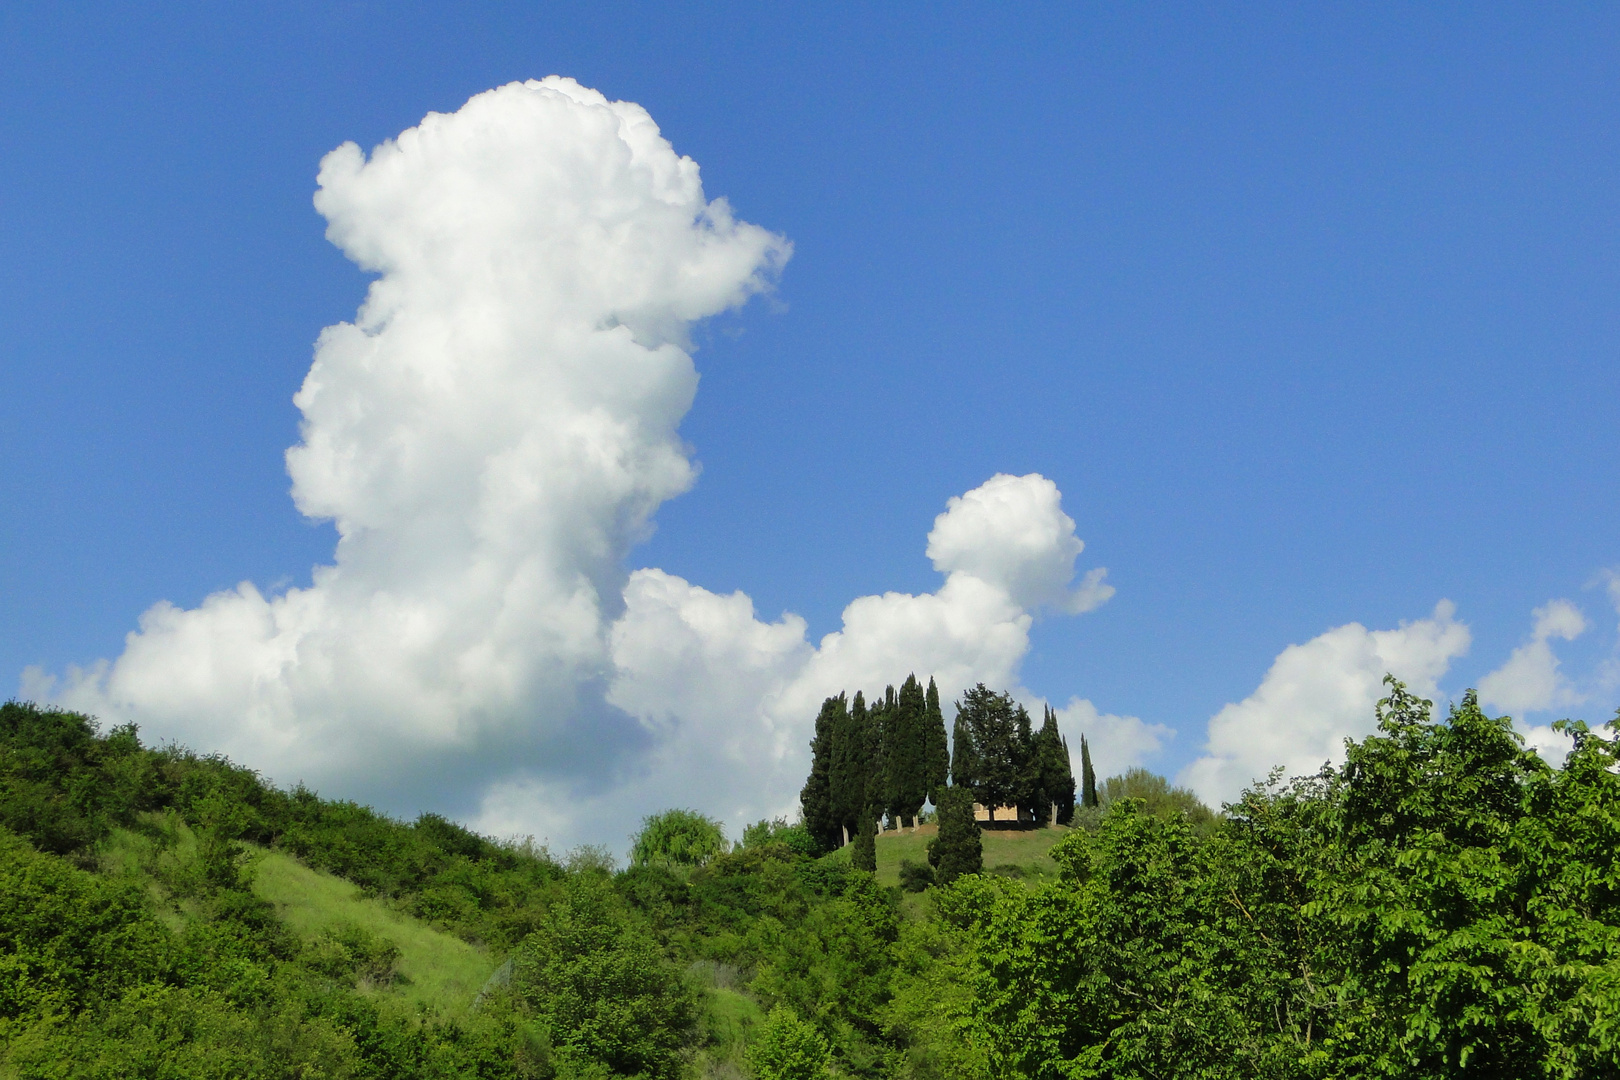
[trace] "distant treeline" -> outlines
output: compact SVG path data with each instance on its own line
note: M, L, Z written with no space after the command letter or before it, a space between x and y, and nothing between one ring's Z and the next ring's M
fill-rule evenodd
M954 734L948 744L937 685L931 677L925 692L914 674L868 706L861 691L826 698L816 721L810 774L800 794L803 822L820 851L830 851L853 839L859 842L885 815L897 825L915 824L925 803L941 806L947 785L966 789L993 816L997 807L1015 806L1020 819L1038 823L1071 823L1077 792L1066 739L1059 733L1055 712L1047 706L1040 730L1033 730L1029 712L1004 692L992 692L981 683L965 691L955 706ZM1098 799L1087 745L1082 735L1082 805L1096 806Z

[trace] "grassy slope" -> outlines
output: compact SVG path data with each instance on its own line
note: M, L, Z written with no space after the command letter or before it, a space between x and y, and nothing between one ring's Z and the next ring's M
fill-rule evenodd
M380 901L364 897L357 886L341 878L306 867L290 856L276 851L264 851L257 856L254 871L254 891L273 904L286 925L305 940L346 925L355 925L391 941L401 950L397 969L403 980L381 993L452 1015L467 1009L498 963L483 950L396 911Z
M1013 876L1034 880L1057 875L1057 866L1050 856L1050 850L1069 830L1060 826L1029 830L986 829L982 832L983 862L986 871L1011 872ZM937 826L925 825L916 833L887 831L876 840L877 876L880 883L889 886L898 886L901 859L925 864L927 843L937 834ZM848 859L848 846L826 857L832 859Z
M400 949L398 984L374 992L412 1007L424 1006L450 1016L465 1011L498 963L485 951L390 908L386 903L364 897L357 886L333 875L309 869L290 856L275 850L251 849L254 892L272 903L286 926L307 943L325 931L353 924L393 942ZM189 902L168 903L162 882L184 874L196 857L197 843L193 831L172 815L144 814L143 831L116 828L97 851L103 871L144 881L158 903L159 915L177 931L191 914Z

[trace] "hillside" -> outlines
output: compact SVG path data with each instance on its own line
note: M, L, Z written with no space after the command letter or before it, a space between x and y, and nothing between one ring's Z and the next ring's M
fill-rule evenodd
M0 1078L531 1078L535 1080L860 1077L872 1080L994 1080L1072 1075L1223 1078L1620 1076L1620 739L1576 725L1577 750L1553 771L1469 698L1442 721L1395 686L1376 735L1349 748L1346 768L1253 790L1216 818L1149 773L1109 779L1110 804L1076 816L1076 829L985 830L982 872L906 895L894 886L902 859L923 860L928 830L879 837L876 874L851 868L848 849L815 858L798 849L805 830L767 821L749 829L746 843L683 864L641 844L644 860L623 870L591 848L557 859L544 850L495 843L430 814L408 823L301 789L279 790L225 759L143 746L131 728L100 732L86 718L13 703L0 706Z

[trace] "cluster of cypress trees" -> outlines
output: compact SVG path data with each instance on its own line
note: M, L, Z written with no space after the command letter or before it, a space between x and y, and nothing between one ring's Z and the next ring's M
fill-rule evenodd
M1047 706L1040 730L1033 730L1029 713L1006 693L991 692L981 683L966 691L957 705L952 745L948 746L938 690L932 678L925 691L913 674L897 690L892 686L868 707L862 692L827 697L816 720L811 772L800 794L804 824L819 850L831 851L853 840L855 866L875 864L874 834L877 820L886 814L898 824L915 823L925 801L941 807L948 783L971 793L972 800L992 809L1015 804L1023 819L1045 824L1052 816L1067 826L1074 815L1076 788L1066 741L1058 730L1055 712ZM1098 797L1087 746L1082 735L1082 803L1095 807Z
M868 706L859 690L850 701L844 693L826 699L816 721L811 772L801 793L804 824L821 850L833 850L852 838L860 845L854 854L858 866L871 843L876 821L885 813L898 823L909 819L913 825L925 802L937 804L948 779L949 754L937 687L931 678L926 692L913 674L898 689L888 687L883 697Z
M981 683L966 691L958 704L953 734L952 784L972 791L975 801L988 808L993 821L996 807L1015 806L1021 819L1043 824L1054 817L1059 824L1070 825L1075 807L1076 786L1066 740L1059 732L1055 712L1047 705L1040 730L1033 730L1029 712L1004 692L992 692ZM1096 786L1087 744L1082 736L1083 805L1097 806Z

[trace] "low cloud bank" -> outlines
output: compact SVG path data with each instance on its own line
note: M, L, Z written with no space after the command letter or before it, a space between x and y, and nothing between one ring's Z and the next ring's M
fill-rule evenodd
M1280 764L1289 776L1313 773L1326 761L1342 762L1344 739L1364 737L1375 729L1375 703L1387 693L1382 678L1392 672L1421 697L1439 698L1438 684L1454 659L1466 653L1472 640L1467 626L1455 620L1455 606L1442 599L1429 618L1401 624L1394 630L1371 631L1356 622L1335 628L1303 644L1288 646L1276 659L1254 693L1240 702L1227 705L1210 719L1205 753L1184 770L1179 779L1213 807L1234 799L1242 789Z

